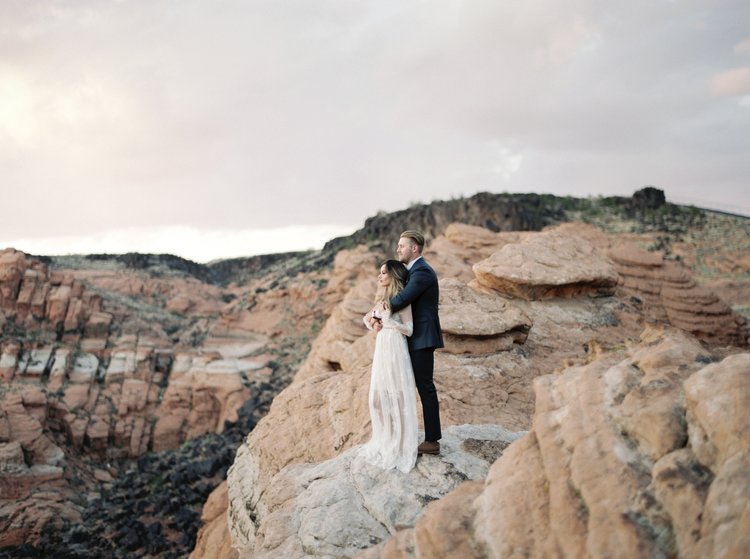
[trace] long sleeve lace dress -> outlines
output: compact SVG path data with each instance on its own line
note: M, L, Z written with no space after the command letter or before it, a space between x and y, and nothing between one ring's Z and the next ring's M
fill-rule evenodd
M369 396L369 406L372 429L372 438L362 447L361 452L368 462L385 469L396 468L403 472L409 472L414 466L417 458L418 432L416 408L416 387L406 337L413 333L413 323L410 306L391 316L383 315L383 327L377 334L372 366ZM370 327L365 316L364 323Z

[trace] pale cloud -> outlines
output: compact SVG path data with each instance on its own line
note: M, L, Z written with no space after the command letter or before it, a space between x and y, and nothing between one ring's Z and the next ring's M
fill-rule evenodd
M256 0L119 2L79 1L13 2L3 6L0 32L0 196L19 211L5 211L0 222L0 238L17 239L94 236L104 231L188 227L209 231L249 231L334 224L351 230L379 211L396 211L412 203L488 191L545 192L567 195L627 195L646 184L656 184L670 194L711 192L705 202L747 199L750 111L746 111L745 73L726 76L727 68L746 70L748 4L745 0L637 3L535 0L514 3L483 0L468 2L301 0L274 2ZM733 90L740 102L721 97Z
M571 20L569 26L556 28L550 37L547 50L549 58L554 64L562 64L568 62L576 56L593 52L599 47L603 40L602 33L593 23L578 15Z
M41 128L35 113L35 96L30 87L24 80L14 73L4 68L0 68L0 108L0 146L5 150L14 149L26 149L32 146Z
M750 92L750 67L743 67L725 71L715 75L711 79L711 89L715 95L730 96L742 95Z
M18 157L26 157L39 161L41 155L47 164L63 168L77 168L76 174L84 176L92 169L91 155L104 156L109 147L121 141L128 131L133 115L128 113L126 104L117 89L90 75L80 75L74 80L57 81L43 76L35 76L18 67L0 66L0 130L4 131L0 139L0 147L5 153L12 151Z
M184 226L106 230L95 235L79 236L59 236L47 238L25 238L0 240L0 246L14 248L30 254L59 255L139 252L157 254L174 254L199 262L207 262L217 259L225 259L258 254L268 254L304 250L320 250L326 242L336 237L353 234L354 229L335 225L319 225L308 227L292 226L270 229L222 230L207 230L189 226Z
M750 53L750 36L735 45L734 49L736 53Z
M502 146L503 147L497 147L497 160L495 164L492 168L493 173L500 176L506 183L510 180L513 175L519 171L523 162L523 154L516 152L510 148Z

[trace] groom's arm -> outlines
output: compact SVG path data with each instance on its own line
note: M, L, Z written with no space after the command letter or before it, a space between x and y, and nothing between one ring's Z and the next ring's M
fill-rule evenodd
M410 304L426 291L435 280L431 272L425 268L417 268L410 274L408 282L404 289L397 295L390 299L391 310L394 314Z

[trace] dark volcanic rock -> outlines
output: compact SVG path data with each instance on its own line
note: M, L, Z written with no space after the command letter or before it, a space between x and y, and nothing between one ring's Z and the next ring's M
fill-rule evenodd
M652 209L657 209L666 204L666 199L663 191L652 186L648 186L634 193L632 199L633 206L637 209L641 210Z
M342 237L331 240L324 247L323 252L334 252L358 244L382 245L386 248L393 246L401 232L408 229L419 229L429 238L433 238L440 234L450 223L457 222L484 227L492 231L533 231L566 220L566 215L563 206L563 199L552 196L532 194L501 194L479 193L471 197L444 201L435 201L430 204L416 205L404 210L387 214L383 213L367 219L363 228L348 237Z

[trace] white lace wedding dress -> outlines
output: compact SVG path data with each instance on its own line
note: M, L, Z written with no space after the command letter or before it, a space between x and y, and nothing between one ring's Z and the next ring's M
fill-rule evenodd
M416 407L416 388L406 337L411 335L413 331L411 308L408 307L390 317L383 317L383 327L377 335L372 365L369 395L369 406L372 429L372 438L361 448L361 453L369 463L385 469L396 468L403 472L408 472L414 467L417 457L418 433ZM369 327L365 318L365 324Z

